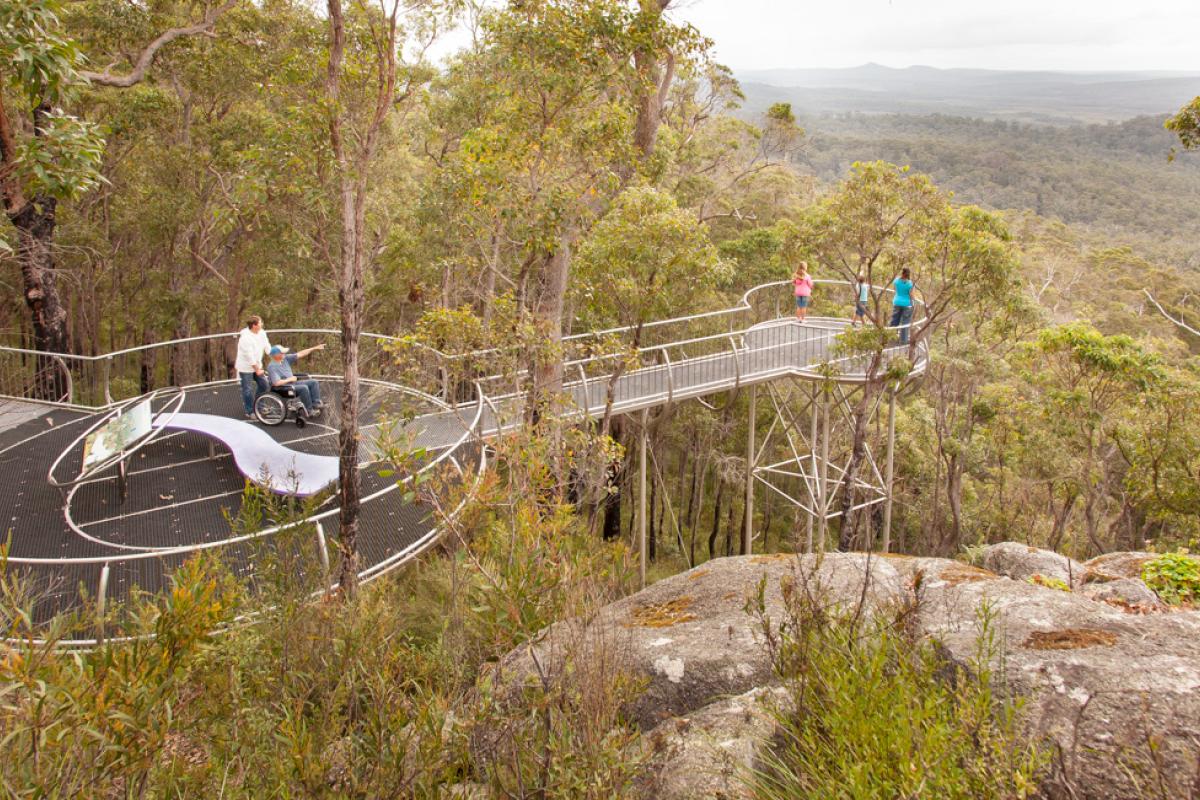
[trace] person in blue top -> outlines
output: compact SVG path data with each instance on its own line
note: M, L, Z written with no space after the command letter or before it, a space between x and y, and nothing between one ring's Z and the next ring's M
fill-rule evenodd
M913 305L912 294L914 283L911 278L910 268L903 268L899 277L894 280L892 285L894 290L893 307L890 323L890 328L899 328L900 344L908 344L909 338L909 331L913 315Z
M300 359L315 351L324 349L325 345L321 344L289 355L286 349L277 345L272 347L269 352L271 359L266 369L272 388L280 388L290 385L294 386L295 391L310 416L318 416L323 405L318 381L306 377L300 378L293 373L291 366Z
M855 288L855 305L854 314L852 318L852 327L856 327L864 322L870 297L870 285L862 274L858 274Z

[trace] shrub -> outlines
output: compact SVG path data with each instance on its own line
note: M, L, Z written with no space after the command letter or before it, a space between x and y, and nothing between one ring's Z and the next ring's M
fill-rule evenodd
M789 692L788 701L776 711L779 732L762 769L747 778L756 798L868 798L883 797L1016 798L1034 796L1045 756L1020 738L1016 703L1002 700L995 691L990 667L991 639L986 622L982 627L980 652L970 671L947 664L930 644L920 642L906 629L904 613L890 620L870 621L856 614L827 610L810 594L791 601L790 618L776 636L776 666Z
M1026 579L1028 583L1059 591L1070 592L1071 588L1067 583L1060 579L1039 574L1035 574Z
M1181 551L1161 555L1145 563L1142 569L1142 577L1146 584L1160 596L1164 602L1175 605L1200 601L1200 562L1195 558Z

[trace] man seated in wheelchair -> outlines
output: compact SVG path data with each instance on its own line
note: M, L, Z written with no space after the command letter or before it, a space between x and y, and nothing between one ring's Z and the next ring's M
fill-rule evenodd
M297 377L292 370L292 365L305 356L325 348L324 343L313 347L301 350L295 353L288 353L287 349L276 345L268 351L271 359L267 366L267 373L272 389L279 391L294 390L309 416L318 416L323 405L318 382L304 375Z

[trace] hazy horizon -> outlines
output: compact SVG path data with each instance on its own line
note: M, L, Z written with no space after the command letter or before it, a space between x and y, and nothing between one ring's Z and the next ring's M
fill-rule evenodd
M670 12L675 19L690 23L714 41L717 59L735 71L804 68L848 68L868 63L958 69L1075 72L1200 72L1200 56L1194 44L1194 32L1200 29L1200 5L1179 0L1142 0L1138 4L1100 5L1091 0L1011 0L1002 8L953 0L845 0L838 4L782 2L778 0L685 0Z
M1171 75L1200 77L1200 68L1194 69L1110 69L1098 70L1076 69L1002 68L974 67L943 67L922 63L907 64L902 66L874 61L868 61L859 63L841 66L821 65L800 66L796 65L780 65L757 67L743 67L731 64L725 64L735 73L761 73L795 71L846 71L874 67L881 67L889 70L902 71L912 69L926 69L947 72L961 71L1011 73L1047 73L1086 76L1092 75L1137 74L1152 76Z

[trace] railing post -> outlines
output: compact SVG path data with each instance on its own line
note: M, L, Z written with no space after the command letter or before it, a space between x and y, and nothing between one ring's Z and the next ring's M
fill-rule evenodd
M888 416L888 436L886 450L885 489L886 493L883 517L883 527L881 548L883 553L890 553L891 528L893 497L895 422L896 388L893 384L890 390Z
M749 389L748 430L747 434L744 531L742 547L742 555L752 555L753 531L754 483L755 449L756 404L756 396L757 384L752 384Z
M647 541L647 443L648 409L643 409L641 413L641 422L639 438L639 479L638 512L639 584L643 590L646 585L646 573L648 552Z
M740 358L736 342L732 336L730 336L729 340L735 368L735 383L733 388L736 390L740 387L741 375L741 369Z
M590 395L589 386L585 371L581 363L577 363L576 366L582 383L584 403L583 411L585 419L592 419L590 400Z
M104 404L107 406L114 403L111 393L111 373L113 357L108 355L103 361L103 392Z
M330 567L328 547L322 524L318 521L315 525L319 559L321 564L322 570L324 589L329 589L330 571Z
M104 626L104 620L106 605L107 587L110 574L110 566L109 562L105 562L102 568L99 581L96 603L96 617L95 621L96 629L96 636L98 643L103 643L105 637Z
M667 399L668 405L673 404L673 373L671 361L665 348L659 351L666 363L667 369Z

